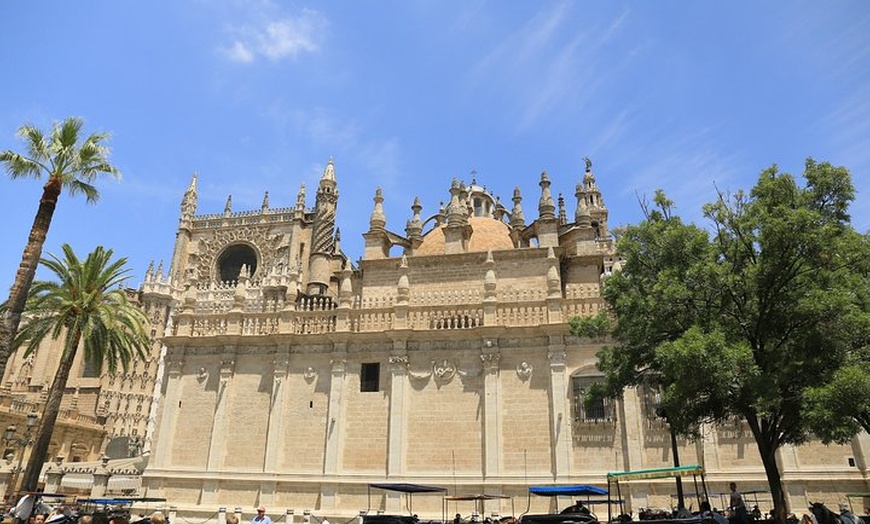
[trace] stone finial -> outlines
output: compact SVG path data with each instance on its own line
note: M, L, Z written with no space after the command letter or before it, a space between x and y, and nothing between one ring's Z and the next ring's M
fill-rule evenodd
M445 222L447 217L446 214L446 210L445 205L442 200L439 204L439 208L437 213L435 215L436 227L441 227Z
M558 213L559 222L562 226L567 223L567 217L565 207L565 202L562 193L559 193L557 201L558 203Z
M304 211L305 207L306 193L306 188L304 183L301 184L297 195L296 208L298 210Z
M370 219L370 230L384 229L386 225L386 218L383 209L383 201L384 201L382 189L378 187L373 199L375 204Z
M543 219L555 219L555 205L550 190L551 183L546 171L542 171L539 185L541 188L541 195L538 208L539 212L539 217Z
M412 219L407 223L406 230L407 237L418 238L422 236L422 222L420 213L422 209L419 197L415 197L414 203L411 207L413 214Z
M353 300L352 279L352 271L349 267L345 267L341 272L341 280L339 288L339 303L342 308L351 308Z
M524 215L522 210L521 203L522 199L519 186L514 189L512 200L514 204L510 216L510 225L513 227L525 227L525 222Z
M495 272L495 264L493 256L492 249L487 250L487 257L484 264L486 269L484 279L484 287L485 293L484 300L491 301L496 299L496 292L497 282Z
M407 257L403 254L399 268L400 275L397 284L397 304L407 305L409 300L410 290L409 275L410 269L409 269Z
M498 195L496 197L493 209L493 218L499 221L502 221L506 212L506 210L502 204Z
M229 195L226 202L224 210L224 215L225 217L229 217L232 212L232 195Z
M145 283L149 283L153 281L154 267L154 261L152 260L149 264L146 270L145 275Z
M269 192L265 190L264 196L261 207L261 210L264 214L269 208Z
M454 178L450 189L451 199L448 209L447 220L449 225L460 225L464 223L467 216L467 211L462 196L464 184L460 185L456 178Z
M336 228L333 245L333 253L340 253L341 251L340 245L341 239L341 237L340 228Z
M561 282L558 271L558 267L559 263L553 248L549 246L547 253L547 258L550 265L547 274L547 284L548 298L557 298L561 296Z

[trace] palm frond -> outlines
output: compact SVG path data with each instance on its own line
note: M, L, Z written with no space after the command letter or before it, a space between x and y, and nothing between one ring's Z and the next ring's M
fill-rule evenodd
M64 337L63 358L73 358L80 340L83 348L85 361L94 365L100 372L105 364L113 373L120 365L125 369L133 358L145 358L150 344L145 328L149 319L127 296L120 287L129 277L125 257L113 260L114 251L99 246L83 260L78 258L70 246L64 243L62 257L51 254L40 261L54 275L57 281L38 281L33 283L27 306L28 320L15 339L16 347L26 347L26 351L32 351L46 338L58 339Z
M0 153L0 162L5 163L5 169L9 176L14 179L19 178L34 178L39 179L45 168L42 164L30 158L21 155L10 150Z

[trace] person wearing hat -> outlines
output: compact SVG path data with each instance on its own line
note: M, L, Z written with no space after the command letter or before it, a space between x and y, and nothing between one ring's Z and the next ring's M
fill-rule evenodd
M840 514L840 519L843 524L864 524L863 520L852 512L846 504L840 502L839 506Z
M261 504L257 509L257 515L252 519L251 524L273 524L270 518L265 514L266 508Z

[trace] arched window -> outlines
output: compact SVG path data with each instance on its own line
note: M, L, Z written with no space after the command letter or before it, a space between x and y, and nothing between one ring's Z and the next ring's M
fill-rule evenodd
M217 262L219 278L221 282L232 282L238 280L242 266L246 266L250 275L254 276L257 266L257 256L254 250L251 246L244 244L237 244L227 247L219 256Z

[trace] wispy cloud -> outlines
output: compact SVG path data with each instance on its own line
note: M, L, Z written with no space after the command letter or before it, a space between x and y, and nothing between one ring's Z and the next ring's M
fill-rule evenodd
M327 19L317 11L310 9L304 9L297 15L287 15L274 19L269 19L253 24L232 27L228 30L232 36L232 43L220 49L224 56L231 61L250 64L260 58L275 61L295 57L303 53L313 53L320 49L328 24Z
M542 10L482 59L470 73L472 83L483 89L497 90L499 95L505 97L514 114L519 131L567 108L582 108L599 91L619 73L625 61L634 58L633 52L619 62L605 64L601 62L602 48L613 44L621 34L629 12L625 10L609 23L578 26L579 16L573 3L561 2Z
M716 200L717 190L727 194L741 188L735 185L747 171L739 152L724 152L716 141L716 129L676 129L657 140L645 137L649 142L639 155L633 155L623 158L619 172L631 173L622 184L620 200L629 201L635 196L650 199L657 189L662 189L676 204L678 212L685 220L704 225L705 221L702 215L702 205ZM654 162L644 157L651 151L655 151Z

